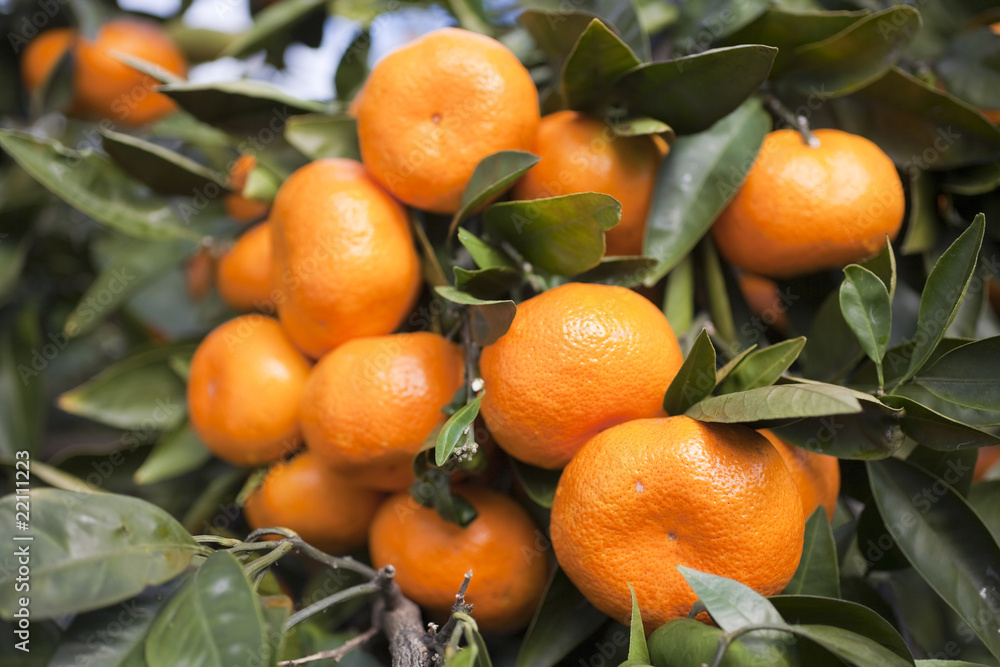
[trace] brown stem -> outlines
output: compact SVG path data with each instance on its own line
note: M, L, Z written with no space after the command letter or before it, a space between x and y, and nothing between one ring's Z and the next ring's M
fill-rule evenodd
M378 634L378 628L373 627L360 634L352 638L339 647L300 658L291 660L281 661L276 664L280 667L294 667L316 661L320 660L329 659L333 661L340 661L349 653L362 645Z
M431 663L431 654L427 642L427 636L424 630L420 610L416 604L404 596L396 583L388 579L382 594L377 597L373 609L373 616L375 620L375 626L380 628L387 637L393 667L428 667Z

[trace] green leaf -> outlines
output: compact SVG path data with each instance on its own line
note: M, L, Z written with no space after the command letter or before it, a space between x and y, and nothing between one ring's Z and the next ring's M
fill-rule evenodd
M702 264L705 274L705 286L707 294L710 314L717 336L723 340L731 351L737 350L741 347L736 328L732 302L727 287L726 275L729 270L728 265L724 266L719 256L714 240L710 237L705 237L701 243L701 254Z
M937 188L934 178L927 171L913 170L910 174L910 196L909 207L910 213L906 227L906 231L900 251L905 255L925 253L932 249L936 243L940 224L937 211Z
M185 424L166 434L156 443L142 464L132 477L137 485L151 484L174 478L198 469L212 459L212 454L189 425Z
M537 608L520 646L515 663L515 667L554 667L578 645L606 622L607 617L592 606L576 588L562 570L557 567L550 578L542 602Z
M370 29L363 28L357 32L338 63L334 78L334 83L338 99L345 101L350 100L359 93L369 73L368 62L372 39Z
M820 505L806 521L802 557L793 578L785 588L782 594L820 596L830 598L840 598L839 571L836 548L832 530L824 507Z
M574 47L580 37L596 17L592 14L581 11L560 12L528 8L518 15L517 20L531 36L539 48L549 57L555 59L564 59Z
M576 276L573 280L580 282L622 286L631 288L643 284L650 273L655 269L657 262L651 258L630 256L604 257L599 264L593 268Z
M449 418L442 428L436 441L435 450L435 464L442 467L457 448L476 441L472 425L479 413L482 398L481 394L459 409Z
M273 85L260 81L242 80L224 82L171 84L161 87L158 91L171 98L183 109L199 120L234 134L255 137L264 132L280 133L285 123L291 116L314 113L324 114L329 111L328 105L318 102L301 100L283 92Z
M512 470L529 498L534 502L544 508L551 509L554 499L556 488L562 471L540 468L511 458L510 462Z
M706 329L702 330L693 343L690 351L667 390L663 400L663 409L670 415L681 415L698 402L710 395L715 385L716 375L716 353Z
M293 610L293 603L291 599L283 594L260 596L258 600L264 625L264 655L265 664L274 664L283 654L283 650L288 638L285 628L285 624Z
M0 515L5 519L0 526L0 536L5 544L11 545L15 536L31 535L31 614L33 619L51 618L100 608L135 596L148 586L161 584L181 573L189 564L197 546L187 531L163 510L141 499L111 494L82 494L53 489L32 489L30 507L30 530L14 533L15 495L0 497ZM14 586L0 587L0 616L9 620L18 606Z
M695 308L694 299L694 263L690 256L685 255L674 267L670 272L667 279L664 297L663 311L674 332L683 332L690 328L694 315ZM657 269L654 264L653 270Z
M947 476L952 487L966 498L972 485L977 458L980 450L971 448L952 451L940 451L917 445L906 458L907 461L938 477L943 477Z
M942 80L945 88L951 93L977 107L985 109L1000 109L1000 42L989 26L984 25L972 30L963 31L960 39L953 39L949 45L948 52L936 63L935 70Z
M1000 541L1000 480L978 481L969 491L967 499L970 505L976 512L995 539Z
M536 164L541 160L538 156L523 151L507 150L483 158L477 165L463 193L459 209L452 219L448 232L449 239L464 219L501 194Z
M757 345L755 344L733 356L723 367L719 369L716 375L716 386L719 386L747 357L757 349Z
M129 135L101 128L102 147L124 171L159 193L192 197L202 194L208 198L212 192L217 194L227 189L226 175L218 173L186 156L154 143Z
M644 283L651 287L686 257L704 235L729 201L738 191L758 152L765 136L771 128L771 119L757 100L750 100L706 132L693 136L679 138L672 147L670 156L658 171L653 200L647 222L645 254L658 260L660 266Z
M316 114L306 114L289 118L285 126L284 135L289 144L313 160L328 158L344 158L360 160L360 153L355 119L345 116L332 116Z
M729 372L727 378L719 385L718 394L725 394L770 386L776 382L795 361L806 344L805 336L780 342L762 349L752 351L737 365Z
M886 234L886 244L878 254L871 258L861 263L860 266L876 275L884 285L888 292L890 303L895 295L897 276L897 268L895 256L891 242Z
M694 619L677 618L659 627L650 635L648 642L652 663L659 667L711 665L724 635L723 631ZM717 667L748 667L764 664L778 666L773 660L767 661L762 660L762 656L752 654L742 640L752 638L752 635L743 635L729 644L723 658Z
M483 346L491 344L505 334L514 318L516 307L513 301L507 300L485 300L479 299L450 286L435 287L435 292L441 297L451 302L469 306L473 327L473 337L476 342Z
M486 209L483 216L488 229L508 242L529 262L540 269L561 275L570 276L578 274L597 265L605 252L604 233L619 222L621 215L621 206L612 196L596 193L581 193L529 201L518 201L495 204Z
M37 138L15 130L0 129L0 146L29 174L59 198L98 222L128 235L151 240L178 238L200 240L200 235L186 228L167 201L142 193L137 183L93 149L72 150L53 140Z
M33 242L33 235L27 234L16 242L0 243L0 305L5 305L12 295L18 285L28 252Z
M609 126L615 135L621 137L627 137L653 135L658 135L671 145L676 138L676 134L670 126L663 122L652 118L641 116L615 119Z
M671 28L676 50L686 53L702 51L714 42L740 30L753 22L766 11L771 3L766 0L749 0L737 3L725 0L691 0L681 4L676 24ZM749 43L754 40L744 40L743 43Z
M459 228L457 236L459 241L469 253L473 260L480 269L501 268L518 269L517 263L505 252L483 241L464 228Z
M602 103L606 101L614 81L627 71L642 64L633 51L610 29L598 19L594 19L577 41L565 62L561 74L560 85L563 98L568 108L583 111L600 110Z
M186 410L185 385L169 367L169 358L180 352L193 349L193 344L151 348L108 366L92 379L60 396L58 400L59 407L67 412L122 429L170 430L182 423Z
M268 643L258 599L236 558L229 551L217 551L211 555L167 605L154 622L146 643L146 659L150 667L174 667L187 664L223 667L245 663L248 656L255 656L267 665Z
M59 337L43 342L39 324L39 312L33 304L21 309L16 315L12 324L6 324L0 331L0 462L14 462L18 452L25 452L34 459L45 430L45 416L47 401L41 376L58 350Z
M945 192L963 195L976 195L989 193L1000 187L1000 164L993 163L985 165L977 165L961 169L957 169L946 173L942 179L941 188Z
M628 656L628 660L649 664L650 660L641 614L635 592L630 583L629 588L631 596L631 613L630 636Z
M914 381L938 397L957 404L984 410L1000 411L1000 335L967 344L952 350L918 373Z
M901 658L912 661L907 645L894 627L875 611L861 604L854 602L810 595L782 595L768 598L788 624L822 624L863 635Z
M862 635L839 628L823 625L795 625L790 627L797 636L805 638L819 645L848 664L858 667L904 667L913 665L912 658L904 658Z
M868 464L868 471L875 502L894 540L923 579L965 620L994 656L1000 656L1000 610L994 602L996 591L995 567L1000 560L1000 549L996 541L966 501L944 481L898 459L888 459Z
M252 28L236 38L226 47L220 56L225 57L243 58L261 49L274 37L281 37L297 24L304 20L312 11L325 5L325 0L284 0L283 2L272 4L255 16Z
M886 351L891 331L891 299L886 286L881 279L869 270L855 263L844 268L845 278L840 287L839 294L840 307L845 320L857 338L863 350L876 365L878 372L880 386L884 384L882 361Z
M456 288L482 299L498 298L508 294L525 280L523 274L517 270L505 267L499 267L484 269L468 270L457 266L453 268Z
M930 357L957 313L973 275L978 255L985 234L985 215L979 214L965 232L945 251L929 274L921 297L918 317L916 341L907 370L901 379L900 384L911 378L920 370Z
M741 106L767 78L777 49L761 45L742 45L716 49L670 61L645 64L632 69L619 78L616 88L630 115L651 117L669 125L679 136L703 132ZM712 95L696 94L697 90L712 90Z
M693 406L684 413L688 416L702 421L722 423L752 423L769 420L779 420L858 413L862 410L857 398L848 390L834 385L786 384L765 387L708 398Z
M703 604L717 625L726 632L732 632L748 625L764 624L776 627L785 627L785 622L768 600L749 587L739 582L723 577L705 573L680 565L676 567Z
M888 407L884 409L862 402L862 413L808 418L778 427L774 430L781 438L810 451L832 455L844 459L856 459L863 460L885 458L902 446L904 438L896 418Z
M802 46L795 50L788 67L781 73L780 82L789 85L807 95L819 89L826 99L854 92L881 78L899 59L921 26L920 14L916 9L901 4L870 15L855 22L841 32L821 42Z
M900 425L906 435L920 444L935 450L950 451L970 447L980 447L1000 444L1000 438L991 434L956 421L929 408L908 397L897 395L891 395L883 397L883 403L906 411L899 419Z
M865 357L853 332L844 319L839 301L839 292L831 292L821 305L810 323L806 344L800 357L803 374L807 377L822 380L832 380L840 377Z

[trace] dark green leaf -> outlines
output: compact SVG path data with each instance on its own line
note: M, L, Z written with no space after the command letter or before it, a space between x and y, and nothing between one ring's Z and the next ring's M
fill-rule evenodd
M705 399L685 412L689 417L703 421L723 423L752 423L761 421L859 413L862 409L857 399L849 390L833 385L789 384L764 387Z
M968 494L968 501L970 505L977 513L996 541L1000 541L1000 480L989 480L979 482L972 486Z
M507 150L485 157L477 165L463 193L459 210L453 217L448 233L449 238L454 234L459 225L464 219L501 194L536 164L541 160L538 156L522 151Z
M741 186L771 125L770 118L757 100L750 100L709 130L696 136L679 138L671 148L671 153L658 172L654 195L647 223L645 254L659 261L659 268L646 280L647 287L655 284L686 256L706 233L725 206Z
M15 495L0 497L0 515L7 519L0 524L0 537L10 546L15 535L31 535L31 614L34 619L52 618L100 608L135 596L148 586L161 584L181 573L187 567L197 546L186 530L163 510L140 499L110 494L84 494L44 488L32 490L30 532L14 533ZM9 620L17 607L18 595L12 586L0 587L0 616Z
M480 269L499 268L505 268L518 269L517 264L507 253L483 241L464 228L459 228L457 238L469 253L473 260Z
M637 663L648 664L650 660L641 613L634 590L630 583L629 586L631 597L631 613L630 636L628 656L628 660L633 661Z
M768 600L744 584L727 578L705 573L679 565L678 570L704 605L714 621L724 631L731 632L748 625L763 624L780 628L785 625L784 621Z
M135 354L107 367L92 379L59 397L58 406L65 411L122 429L140 429L144 431L173 429L183 421L186 405L184 384L169 367L169 357L182 351L193 348L192 344L155 348Z
M679 334L690 328L694 315L694 263L690 256L684 255L669 273L665 288L663 310L674 332ZM656 270L655 264L652 270Z
M212 458L212 454L189 425L185 424L162 437L152 449L146 459L133 476L135 483L141 485L154 483L174 478L200 468Z
M101 155L90 149L72 150L53 140L42 139L14 130L0 129L0 146L28 173L59 198L99 222L131 236L153 240L176 238L200 239L200 235L187 228L165 200L150 197L139 190L138 184Z
M869 270L856 264L852 264L844 268L845 278L838 292L842 315L857 338L862 348L878 369L880 385L884 383L882 368L882 361L886 351L891 331L891 300L886 286L881 279Z
M888 292L890 302L894 297L896 288L897 276L897 268L895 256L890 239L886 235L886 244L878 254L865 261L861 262L859 265L876 275L882 282Z
M862 401L862 413L803 419L774 429L779 437L805 449L846 459L877 459L889 456L903 444L904 438L891 409L883 409Z
M179 665L203 665L207 667L226 667L245 663L250 655L268 665L269 643L257 597L236 558L229 551L217 551L209 557L188 582L173 598L154 622L146 642L146 659L150 667L175 667Z
M906 232L900 251L905 255L924 253L933 248L936 242L940 223L937 212L937 190L933 178L928 172L919 170L912 170L910 174L910 188L909 215Z
M534 615L519 649L515 665L519 667L552 667L558 664L570 651L604 624L608 618L592 606L576 588L562 570L557 567L548 583L543 599Z
M529 498L534 502L544 508L551 509L554 499L555 491L562 471L546 469L533 466L511 458L510 461L512 470Z
M20 241L14 242L0 240L0 305L4 305L17 287L28 251L32 245L33 237L26 234Z
M1000 410L1000 336L972 342L949 352L924 369L913 380L940 398L965 406L994 411Z
M898 60L921 26L920 13L910 6L898 5L858 20L841 32L821 42L802 46L795 50L788 67L782 72L780 81L807 95L819 90L825 98L835 97L856 91L881 78Z
M435 287L435 292L443 298L454 303L469 306L473 327L473 336L477 343L484 346L491 344L505 334L514 318L516 307L513 301L507 300L482 300L449 286Z
M693 53L705 50L714 42L740 30L760 17L768 8L771 3L766 0L752 0L736 3L725 0L690 0L681 4L677 21L672 30L675 47L681 53ZM750 43L754 40L746 40L742 43Z
M799 595L811 595L832 598L840 598L839 571L835 542L825 509L821 504L806 521L802 557L795 574L784 590L782 594ZM801 622L797 620L790 622Z
M289 118L284 130L285 140L306 156L314 160L339 157L360 160L360 154L355 119L345 116L330 116L318 114L306 114Z
M962 195L976 195L991 192L1000 186L1000 164L995 163L984 165L979 165L947 172L940 187L946 192Z
M832 292L823 302L811 323L806 343L800 358L803 373L806 377L822 380L831 380L841 376L864 356L856 337L844 319L839 301L839 292Z
M943 477L947 476L952 487L962 495L967 496L971 487L977 459L980 450L972 448L952 451L940 451L917 445L906 458L907 461L938 477Z
M530 34L540 49L553 59L564 59L573 48L580 37L594 19L594 15L580 11L559 12L528 8L519 14L517 20Z
M952 94L977 107L985 109L1000 109L1000 41L989 26L982 26L976 29L964 31L960 37L950 41L948 52L936 63L935 69L942 79L945 88Z
M476 442L472 425L479 413L482 397L482 393L458 410L449 418L442 428L436 441L435 450L435 463L442 467L456 449L467 444Z
M868 472L876 504L896 543L923 578L970 626L995 657L1000 654L1000 610L995 603L997 591L995 568L1000 559L1000 547L965 500L946 483L896 458L868 463Z
M717 393L725 394L768 386L776 382L798 357L806 343L804 336L780 342L765 348L753 351L734 368L720 385Z
M904 658L863 635L838 628L824 625L797 625L790 626L796 635L814 642L848 664L858 667L904 667L913 665L912 658Z
M226 187L226 175L215 172L188 157L159 145L133 136L102 128L102 147L120 167L140 181L159 193L193 197L199 194L206 196L224 191Z
M906 435L920 444L935 450L950 451L970 447L980 447L1000 444L1000 438L947 417L907 397L896 395L890 395L883 398L883 402L894 407L904 409L905 413L899 419L901 428Z
M754 344L733 357L722 367L718 371L716 377L716 386L720 385L746 358L757 349L757 345Z
M45 428L45 409L47 403L41 376L59 350L57 343L63 342L57 337L43 342L39 324L39 313L33 305L21 309L13 323L0 330L0 462L14 462L17 452L26 452L33 459L42 439Z
M601 104L606 101L612 85L616 79L627 71L642 64L635 54L616 34L596 18L590 24L578 40L564 63L560 81L563 98L568 108L583 111L600 110Z
M508 294L523 282L524 277L519 271L506 267L498 267L487 269L466 270L460 267L454 267L455 285L458 289L483 299L498 298Z
M263 48L275 37L281 37L297 24L304 20L314 10L326 4L324 0L283 0L282 2L271 4L254 17L253 27L230 42L220 56L241 58L245 57Z
M710 314L717 336L722 339L730 350L738 350L740 346L734 319L733 306L727 287L726 274L729 270L728 266L723 265L713 240L707 236L701 243L701 257L705 275L705 283Z
M641 257L617 256L619 257L606 257L595 267L575 277L574 280L578 282L607 284L628 287L635 287L644 283L649 274L655 269L657 262L651 258Z
M985 217L980 213L967 230L945 251L929 274L921 297L918 320L916 341L907 370L900 382L904 382L914 376L928 360L957 313L972 278L985 231Z
M659 667L711 665L724 634L719 628L688 618L677 618L659 627L649 636L648 645L653 664ZM753 637L753 634L741 636L731 643L718 667L748 667L765 664L776 667L781 663L773 660L762 660L762 656L752 654L742 640Z
M278 658L282 657L284 647L287 642L288 635L285 631L285 624L293 610L293 601L284 594L277 594L259 597L258 600L264 625L264 644L265 664L274 664ZM279 588L279 584L275 579L275 588Z
M616 88L630 114L651 117L667 124L679 135L688 135L705 131L738 108L753 94L766 79L777 50L772 47L757 45L743 45L710 50L706 52L669 61L641 65L624 74L617 82ZM696 90L712 90L712 95L695 94Z
M507 202L495 204L486 209L483 216L489 230L507 241L528 261L538 268L561 275L570 276L578 274L597 265L605 252L604 233L619 222L621 215L621 206L612 196L596 193L582 193L535 200Z
M666 391L663 402L664 410L670 415L682 415L692 406L711 394L716 381L716 353L706 329L702 329L686 358Z

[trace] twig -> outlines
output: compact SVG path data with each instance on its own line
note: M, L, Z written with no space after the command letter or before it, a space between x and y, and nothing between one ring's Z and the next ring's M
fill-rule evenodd
M423 628L420 610L416 604L404 596L396 583L390 578L383 583L383 590L376 599L373 609L374 625L382 629L387 638L393 667L424 667L431 664L431 654L428 644L428 636ZM389 566L385 567L394 574L394 570Z
M371 628L347 641L339 647L296 659L282 661L277 663L278 667L293 667L324 659L329 659L335 661L340 661L349 653L364 644L376 635L379 630L376 626Z
M284 630L286 631L298 623L313 615L322 611L331 606L354 598L372 594L381 590L381 584L375 581L371 581L348 588L320 600L291 615L284 624Z
M457 594L455 602L452 607L452 614L446 622L433 636L433 642L436 653L443 653L448 644L450 643L458 622L455 614L467 614L472 611L473 605L466 603L465 596L473 574L473 570L469 570L466 574Z
M820 141L810 129L807 120L805 116L795 114L781 103L781 101L771 93L764 93L764 98L773 111L799 132L807 145L812 148L818 148L820 145Z

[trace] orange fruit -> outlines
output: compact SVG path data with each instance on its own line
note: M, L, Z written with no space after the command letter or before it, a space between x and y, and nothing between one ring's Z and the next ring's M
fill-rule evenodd
M603 429L633 419L665 415L662 409L663 396L683 360L675 335L662 312L648 300L632 291L621 287L570 282L520 303L508 333L481 351L480 368L485 390L480 412L498 444L511 456L534 465L552 469L563 467L588 440Z
M983 447L979 449L973 473L973 481L977 482L981 481L986 477L988 472L1000 461L1000 445Z
M686 617L697 598L676 568L680 565L737 580L766 596L782 591L796 571L803 547L804 521L800 496L780 455L765 438L747 426L703 423L684 416L666 418L634 420L608 429L591 439L564 470L557 485L551 517L551 536L557 560L574 584L597 608L623 623L629 621L631 605L629 583L634 587L647 633L672 619Z
M370 523L383 498L379 493L356 486L352 481L329 468L313 453L304 451L288 462L279 462L268 471L262 483L247 498L244 508L248 524L254 529L269 527L283 527L295 531L307 542L329 553L341 554L365 545Z
M538 93L528 71L506 47L489 37L457 28L443 28L432 32L389 53L375 65L364 86L364 92L357 107L358 134L362 160L373 176L400 200L415 207L438 213L454 213L459 207L461 196L479 161L501 150L530 150L539 121Z
M138 126L162 118L175 110L176 106L168 97L153 90L157 83L154 79L114 59L111 54L119 52L133 56L157 65L178 76L185 76L188 66L183 55L163 29L154 23L133 19L118 19L103 25L94 43L81 38L77 43L75 81L76 94L88 113L112 119L125 125Z
M265 221L251 228L238 239L233 247L222 256L218 263L217 285L221 296L228 305L238 310L251 310L262 307L271 302L271 232L269 223Z
M207 447L220 458L237 465L254 466L270 462L295 449L301 442L298 414L299 404L310 366L274 319L255 314L237 317L217 327L199 345L191 361L187 391L188 410L192 426Z
M58 28L43 32L30 42L26 47L20 62L22 80L29 93L33 93L41 87L48 79L54 69L67 50L73 47L78 33L71 28Z
M837 130L818 130L814 132L821 145L816 148L809 147L797 131L785 129L768 134L743 186L713 225L712 232L721 254L732 264L747 271L774 278L787 278L842 266L868 258L884 247L886 234L893 240L901 227L905 204L901 181L891 160L879 147L865 138Z
M256 165L256 158L251 154L243 154L232 164L229 174L231 192L224 197L224 206L228 215L238 221L245 223L260 219L266 215L269 208L269 203L245 197L241 194L246 184L247 178Z
M473 505L479 514L465 529L442 519L435 510L423 507L406 493L393 494L378 510L370 528L369 549L375 568L391 564L396 568L395 580L405 595L430 611L433 617L442 619L448 615L466 573L471 570L473 574L465 600L474 605L471 614L484 631L510 631L526 626L542 597L549 573L546 542L525 510L512 499L487 488L468 485L457 488L455 493Z
M769 440L781 456L793 479L801 497L804 517L808 519L821 504L825 509L828 519L832 521L835 513L840 487L840 475L839 460L835 457L817 453L798 447L781 439L768 429L758 431Z
M750 310L766 324L778 332L784 334L788 329L787 305L783 302L777 283L768 278L749 273L741 272L738 276L738 284Z
M587 192L596 192L610 195L622 204L621 222L606 233L606 255L638 255L642 254L646 222L654 191L656 175L661 158L657 144L648 136L618 137L604 121L575 111L561 111L544 117L540 122L532 152L541 157L541 161L516 183L512 191L513 199L526 200Z
M325 159L312 162L293 173L280 187L271 212L273 262L272 277L280 319L291 339L313 359L351 338L386 334L396 329L412 306L421 286L420 263L413 242L406 211L373 181L360 163L345 159Z
M300 417L307 446L334 467L348 474L359 484L383 490L403 490L413 481L412 462L428 437L446 418L442 411L463 384L464 356L461 347L436 334L419 332L353 339L325 355L316 365L307 382L302 398Z

